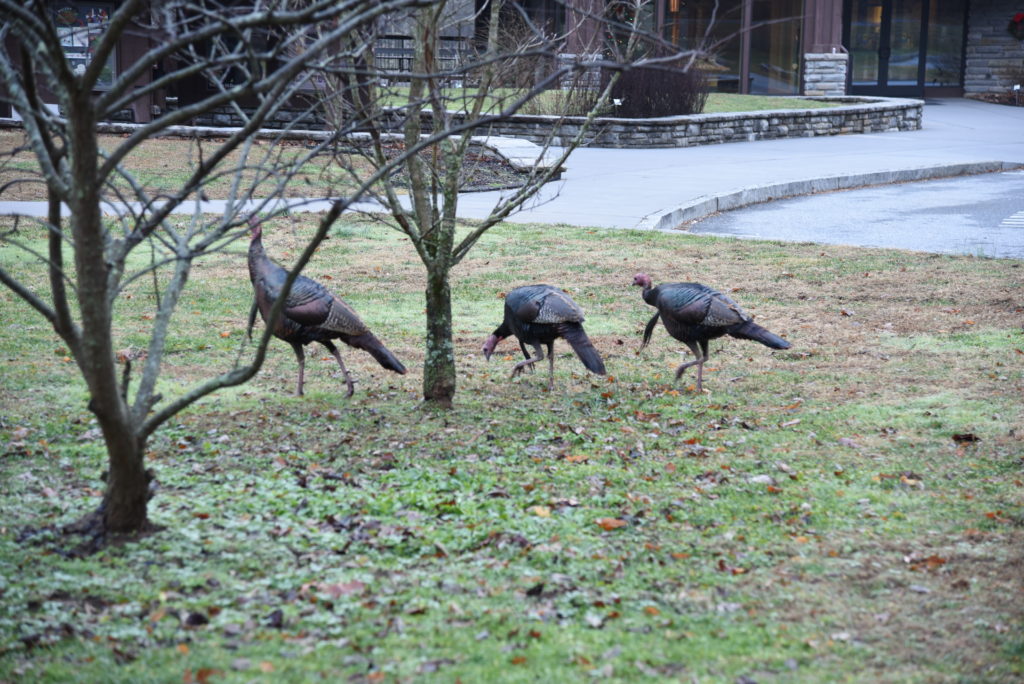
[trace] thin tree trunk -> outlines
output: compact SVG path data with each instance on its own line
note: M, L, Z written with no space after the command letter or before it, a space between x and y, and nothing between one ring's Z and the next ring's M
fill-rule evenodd
M137 438L129 430L123 430L115 425L105 425L101 423L108 451L109 465L107 485L100 511L104 530L111 532L132 532L144 529L148 525L147 510L149 477L144 468L145 441Z
M70 221L75 244L75 260L81 320L81 339L76 360L90 391L89 409L96 415L108 449L109 465L104 499L99 512L103 529L87 529L91 532L124 532L141 530L146 527L148 489L143 464L144 441L138 438L118 375L113 349L112 330L112 304L108 295L115 286L107 259L103 220L100 210L101 187L95 179L98 155L90 93L77 93L71 98L70 155L72 173L77 180L75 192L70 199L72 214ZM90 528L95 528L95 514L82 521Z
M456 387L456 377L454 353L452 342L452 322L450 289L447 272L428 274L426 294L426 357L423 386L424 398L427 402L445 408L451 407Z

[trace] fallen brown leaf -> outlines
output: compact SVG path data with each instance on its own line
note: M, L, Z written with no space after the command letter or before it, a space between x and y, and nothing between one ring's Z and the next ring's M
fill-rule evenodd
M614 518L601 518L596 520L595 523L607 531L611 531L626 526L626 522L620 519Z

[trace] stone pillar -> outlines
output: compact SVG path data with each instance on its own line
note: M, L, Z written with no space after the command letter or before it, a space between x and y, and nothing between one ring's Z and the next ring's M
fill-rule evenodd
M581 87L591 89L598 89L601 84L601 68L592 65L600 59L601 54L582 54L560 53L557 58L559 68L569 69L560 79L560 88L564 90L574 87Z
M804 55L803 96L841 96L846 95L846 83L849 58L847 54L840 52L832 53L808 53Z

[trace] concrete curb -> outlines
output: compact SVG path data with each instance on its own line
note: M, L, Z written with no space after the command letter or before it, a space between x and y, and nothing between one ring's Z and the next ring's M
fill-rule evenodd
M817 193L887 184L928 180L1006 171L1024 168L1024 164L1000 161L981 161L908 168L858 174L806 179L744 188L718 194L699 197L669 210L649 215L637 225L637 229L646 230L672 231L685 230L684 224L715 213L780 199Z
M542 172L553 167L556 163L560 155L554 153L551 149L526 140L499 136L473 136L473 142L493 151L501 157L515 169L521 172L529 172L535 170Z

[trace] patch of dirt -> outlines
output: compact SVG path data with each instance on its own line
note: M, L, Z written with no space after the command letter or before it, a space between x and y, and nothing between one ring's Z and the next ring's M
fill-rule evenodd
M147 520L143 527L137 531L125 533L117 533L106 531L102 521L102 514L98 511L92 511L76 521L62 526L50 525L42 527L25 527L17 534L17 542L30 545L44 544L53 552L65 558L82 558L90 556L110 546L118 547L134 543L146 537L164 531L164 527L153 523Z
M460 191L467 192L508 189L522 187L527 181L530 173L518 170L505 160L493 156L472 154L468 156L460 186Z
M470 149L465 156L460 172L459 192L473 192L517 188L523 186L529 179L529 172L519 171L503 158L488 151L474 151ZM439 178L445 175L444 148L433 146L422 151L419 155ZM391 175L391 180L398 188L408 188L408 176L403 165ZM386 145L385 150L389 158L393 159L406 151L403 143L394 142Z
M1024 91L1014 91L1016 92L998 93L991 93L972 95L969 98L991 103L1013 106L1024 106Z

